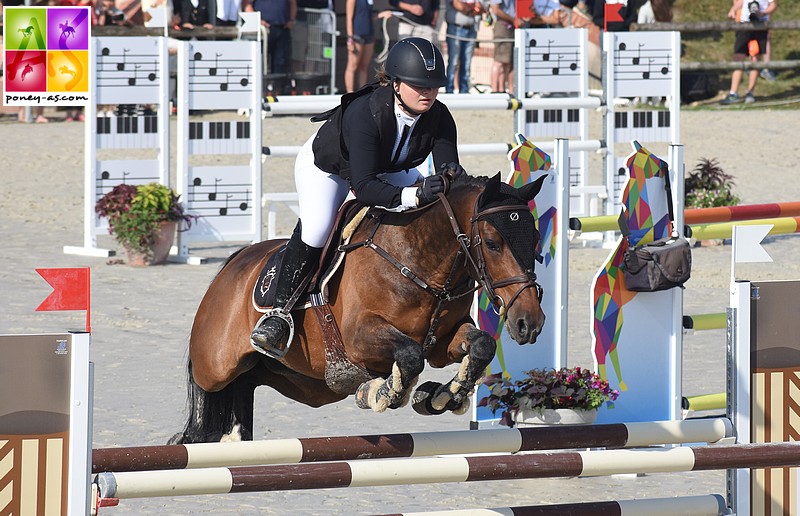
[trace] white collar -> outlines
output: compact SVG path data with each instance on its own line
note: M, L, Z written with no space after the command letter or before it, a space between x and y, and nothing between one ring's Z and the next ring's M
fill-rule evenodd
M404 112L398 102L395 98L394 109L395 115L399 122L407 126L413 126L418 119L420 115L410 115Z

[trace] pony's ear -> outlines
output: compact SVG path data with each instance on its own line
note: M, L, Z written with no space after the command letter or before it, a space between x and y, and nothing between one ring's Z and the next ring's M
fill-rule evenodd
M532 201L535 197L540 191L544 181L547 177L546 173L536 180L523 186L518 189L518 194L520 198L526 201Z
M497 198L501 187L500 171L488 180L480 197L478 208L482 208Z

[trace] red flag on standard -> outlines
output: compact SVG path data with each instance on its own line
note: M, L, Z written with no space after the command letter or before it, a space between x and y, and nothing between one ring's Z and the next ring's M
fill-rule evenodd
M89 267L83 268L44 268L35 270L55 289L37 308L36 311L79 310L89 310Z

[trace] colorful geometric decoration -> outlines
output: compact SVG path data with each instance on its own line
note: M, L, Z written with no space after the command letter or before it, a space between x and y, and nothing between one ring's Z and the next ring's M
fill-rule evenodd
M549 170L552 164L550 156L530 142L522 134L516 134L518 145L509 152L508 157L512 164L513 170L508 183L516 188L522 187L541 176L540 172ZM555 223L557 213L555 208L550 208L540 215L537 211L535 200L530 200L529 206L540 233L540 240L535 251L543 257L545 265L551 262L556 252L555 246L557 231ZM504 319L496 313L486 293L481 289L478 294L478 324L480 329L489 333L494 337L497 344L496 356L503 372L507 372L504 359L501 336Z
M627 239L623 238L596 278L593 294L594 319L593 323L594 353L598 366L598 372L603 379L608 379L606 364L609 358L619 383L619 391L628 390L622 378L617 350L617 346L624 321L623 306L637 295L626 289L621 267L624 254L629 244ZM627 222L630 233L629 238L632 244L646 243L667 236L671 229L667 211L654 222L651 201L657 193L662 194L665 188L664 175L668 170L665 163L634 140L633 144L634 151L625 162L631 175L622 194L623 211L622 216ZM665 207L658 207L660 212Z

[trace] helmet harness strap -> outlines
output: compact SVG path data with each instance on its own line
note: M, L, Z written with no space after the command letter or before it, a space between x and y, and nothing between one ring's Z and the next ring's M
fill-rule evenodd
M392 90L396 98L402 107L409 113L414 116L418 116L422 114L421 112L418 112L410 108L403 100L399 92L399 86L396 79L392 79Z

